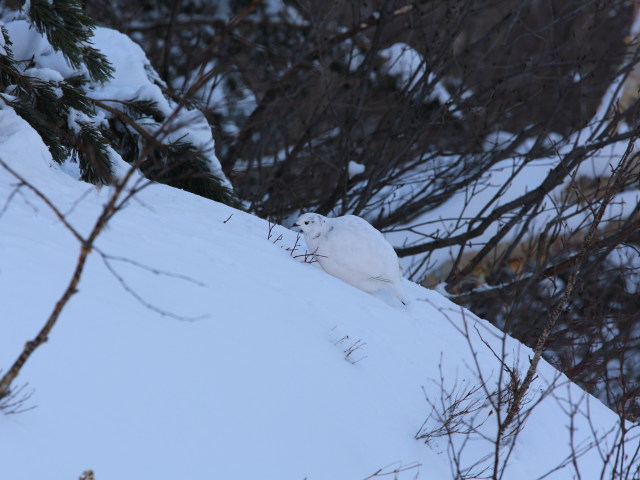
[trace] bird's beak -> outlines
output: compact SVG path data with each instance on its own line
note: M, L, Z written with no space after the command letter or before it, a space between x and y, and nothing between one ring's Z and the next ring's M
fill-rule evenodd
M300 226L297 222L293 224L292 227L292 228L296 227L299 228Z

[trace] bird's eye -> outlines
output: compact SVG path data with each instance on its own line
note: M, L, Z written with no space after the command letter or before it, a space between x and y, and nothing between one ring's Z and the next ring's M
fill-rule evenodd
M304 222L306 226L307 225L309 224L309 221L306 221Z

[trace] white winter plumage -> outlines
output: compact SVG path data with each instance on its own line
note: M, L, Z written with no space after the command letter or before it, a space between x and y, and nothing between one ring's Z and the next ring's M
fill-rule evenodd
M304 213L295 223L304 233L306 243L310 253L314 254L320 265L327 273L344 281L359 289L369 293L381 290L389 291L406 305L408 301L402 287L402 278L398 258L393 248L380 232L362 218L352 215L330 218L314 213Z

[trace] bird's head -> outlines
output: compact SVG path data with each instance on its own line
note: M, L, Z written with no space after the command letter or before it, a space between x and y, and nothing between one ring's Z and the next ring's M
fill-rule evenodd
M311 235L322 232L324 228L326 221L326 217L319 214L313 213L303 213L294 224L294 226L299 227L305 235Z

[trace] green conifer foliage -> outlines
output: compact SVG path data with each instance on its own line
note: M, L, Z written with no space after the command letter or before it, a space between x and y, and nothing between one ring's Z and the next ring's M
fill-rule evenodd
M83 64L87 69L92 80L102 82L109 79L113 70L106 57L90 45L93 32L95 21L86 15L79 0L31 0L29 14L31 21L39 33L45 34L52 47L63 54L69 63L75 68L80 68Z
M4 46L0 56L0 91L6 93L1 99L10 106L37 131L51 152L53 160L61 164L70 158L79 162L82 179L89 182L105 184L111 182L112 168L108 152L108 143L101 131L92 124L91 120L95 115L95 108L82 87L89 81L79 70L78 75L59 81L42 79L29 75L29 68L35 65L14 57L11 38L3 26L2 31ZM95 49L88 45L94 24L81 10L78 2L69 0L49 2L45 0L32 0L29 10L29 18L38 32L46 35L52 47L62 53L72 67L79 69L85 64L91 80L103 82L109 79L113 70L107 59ZM69 117L72 113L87 120L70 126Z
M129 163L138 162L142 173L149 179L191 192L216 201L238 208L242 206L233 189L227 186L211 172L206 156L191 143L183 140L161 143L149 135L141 135L140 129L132 128L132 125L137 125L136 121L149 127L158 127L166 118L154 102L143 100L131 100L126 102L118 102L120 115L114 116L109 122L111 127L107 134L114 149ZM152 146L143 160L139 160L142 151L150 142Z
M211 199L238 207L240 203L232 189L222 180L211 172L208 159L193 144L186 142L160 142L149 133L166 119L154 102L135 98L127 101L111 100L106 104L91 98L90 86L107 82L112 78L114 70L107 57L91 44L95 21L84 12L81 0L32 0L22 3L23 13L38 33L44 36L55 51L60 52L76 73L61 80L47 80L31 75L29 69L39 66L37 57L15 59L9 32L1 25L0 63L0 101L10 106L37 131L49 149L55 162L61 164L67 161L78 162L81 180L96 184L110 184L113 179L111 147L131 164L136 164L149 179L184 189ZM98 110L104 110L109 124L95 120ZM145 151L145 158L138 157Z

